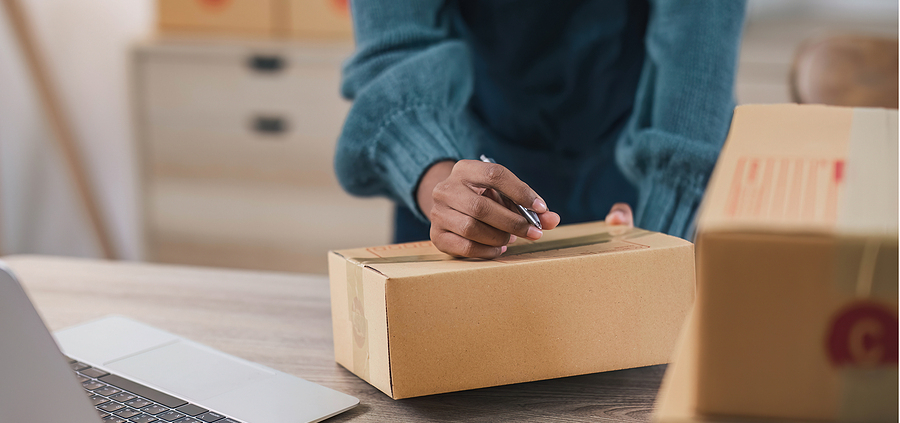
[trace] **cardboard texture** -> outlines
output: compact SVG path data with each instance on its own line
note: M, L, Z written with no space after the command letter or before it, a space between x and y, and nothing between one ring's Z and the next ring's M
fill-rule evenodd
M157 0L159 21L159 28L163 31L187 32L228 33L239 35L282 36L311 39L352 39L352 24L348 0Z
M157 0L159 28L163 31L224 32L247 35L273 35L286 30L287 23L283 17L287 10L284 0Z
M844 108L808 105L753 105L737 107L728 137L704 198L698 222L697 251L698 296L691 321L683 334L674 364L667 371L655 420L671 422L745 418L771 418L797 420L898 421L898 337L897 310L898 288L898 139L897 110Z
M428 242L329 252L329 266L336 361L394 399L666 363L670 357L678 331L694 297L693 244L681 239L638 229L610 227L600 222L557 227L535 242L520 239L496 260L456 259L442 253Z
M352 39L353 34L352 21L350 13L349 0L290 0L290 32L293 37L300 38L307 38Z

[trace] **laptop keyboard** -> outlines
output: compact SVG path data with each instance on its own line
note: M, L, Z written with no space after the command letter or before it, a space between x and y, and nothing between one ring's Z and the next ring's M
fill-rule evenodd
M242 423L232 419L156 390L90 366L70 358L69 363L99 414L103 422L124 423L213 423Z

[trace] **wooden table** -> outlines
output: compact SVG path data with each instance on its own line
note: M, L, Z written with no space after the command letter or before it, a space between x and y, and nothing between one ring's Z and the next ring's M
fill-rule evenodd
M49 328L56 330L109 314L119 314L136 319L240 357L313 381L359 398L360 406L333 418L328 422L445 421L491 422L496 421L647 421L666 366L657 366L398 400L393 400L334 362L328 282L325 276L270 273L32 256L11 256L4 259L16 273Z

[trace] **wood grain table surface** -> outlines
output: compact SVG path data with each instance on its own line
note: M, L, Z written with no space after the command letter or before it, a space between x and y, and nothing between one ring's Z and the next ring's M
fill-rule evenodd
M665 369L663 365L399 400L393 400L334 362L328 282L325 276L259 272L35 256L10 256L3 258L16 273L50 330L56 330L110 314L124 315L232 354L360 398L359 406L327 422L456 421L487 422L524 421L612 421L647 422Z

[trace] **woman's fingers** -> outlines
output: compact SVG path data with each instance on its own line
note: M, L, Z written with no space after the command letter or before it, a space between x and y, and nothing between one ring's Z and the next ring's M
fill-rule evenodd
M503 166L495 163L488 163L472 160L464 160L457 163L453 170L459 173L465 183L474 187L491 188L506 196L513 202L531 209L538 213L542 213L548 211L546 204L540 196L526 184L520 180L513 173Z
M450 208L447 209L433 215L432 222L432 227L436 227L444 231L448 231L478 243L490 246L499 247L505 245L509 242L510 237L509 233L498 229L474 217Z
M531 224L516 211L513 203L527 205L538 213L545 229L553 229L559 222L559 215L548 211L545 203L528 185L519 180L512 172L500 165L470 160L455 163L448 177L435 185L431 193L432 206L428 213L431 224L431 238L437 248L449 254L466 257L493 258L503 253L508 243L517 236L535 240L541 237L542 231Z
M432 224L431 233L431 238L433 243L443 252L454 256L465 257L491 259L497 257L507 250L507 246L492 246L481 244L449 231L441 230Z
M561 218L557 213L551 211L547 211L549 212L541 213L538 215L543 229L548 230L553 229L559 225Z
M612 206L608 215L606 216L605 221L608 225L622 225L630 227L633 227L633 215L631 207L626 203L617 203Z
M488 236L483 233L487 230L484 226L474 224L450 213L451 209L501 232L531 239L537 239L543 234L540 230L529 224L527 220L516 211L511 210L505 205L497 201L500 198L493 193L494 189L483 190L478 187L474 187L462 182L467 177L466 173L454 171L450 177L436 186L433 192L435 208L431 217L433 225L438 224L443 229L451 231L469 239L484 242L484 238L475 238L479 236ZM485 165L489 164L479 162L475 163ZM480 196L478 192L485 194Z

